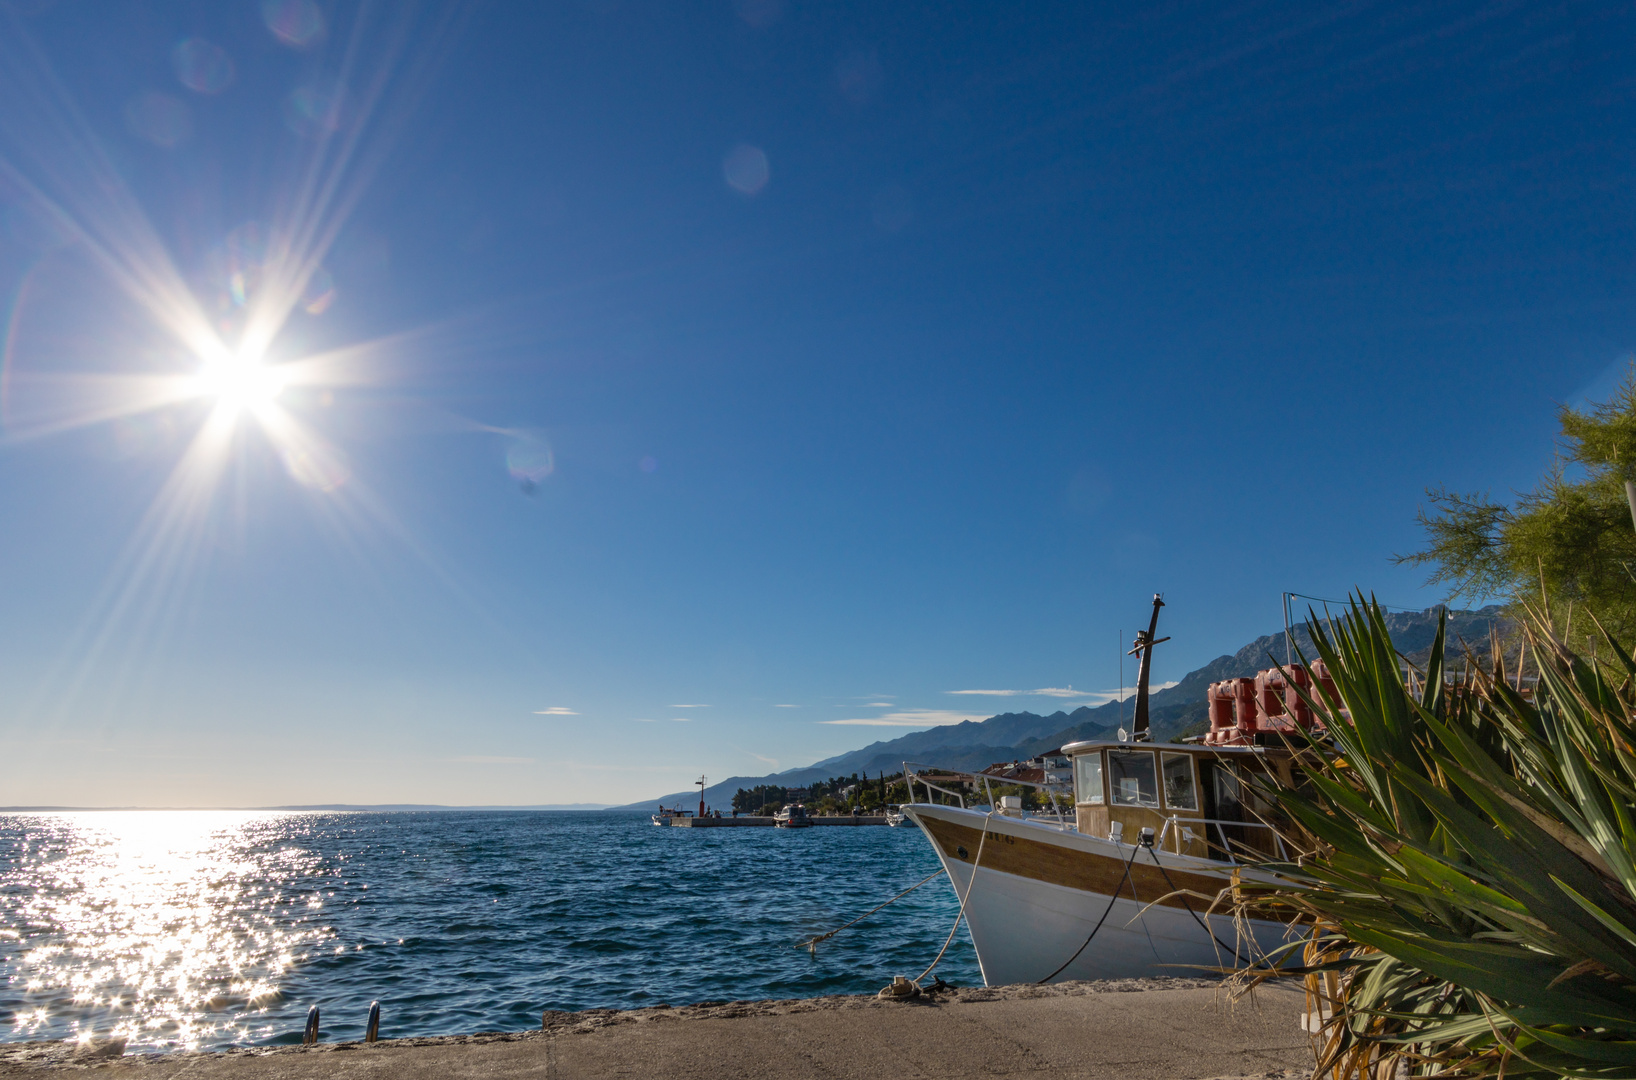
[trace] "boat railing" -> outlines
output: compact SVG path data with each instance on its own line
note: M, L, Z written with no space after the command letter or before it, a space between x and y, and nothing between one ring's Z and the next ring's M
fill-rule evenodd
M1067 783L1043 783L996 776L986 773L952 769L905 761L903 767L911 805L916 802L915 784L919 782L926 790L926 803L933 803L932 792L939 792L954 799L961 808L966 808L966 794L933 781L938 780L981 784L987 804L992 810L996 805L993 789L995 785L1027 787L1046 794L1051 802L1051 810L1038 812L1053 817L1057 826L1066 830L1072 825L1073 799ZM1040 817L1036 814L1031 820L1039 821Z
M1189 838L1192 826L1206 826L1204 835L1199 837L1207 847L1221 852L1222 860L1236 865L1239 861L1234 852L1234 844L1227 836L1226 829L1265 829L1270 831L1277 846L1281 860L1288 861L1288 853L1282 836L1278 830L1268 823L1186 817L1171 815L1166 820L1154 845L1161 850L1165 850L1166 836L1170 837L1174 853L1179 855L1188 854L1182 850L1183 841ZM1210 841L1208 837L1209 826L1214 826L1220 841L1219 845Z

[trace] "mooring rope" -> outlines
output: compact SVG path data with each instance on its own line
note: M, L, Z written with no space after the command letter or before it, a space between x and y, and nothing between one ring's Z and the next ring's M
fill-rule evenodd
M947 938L937 955L927 969L912 981L915 987L938 965L952 941L965 914L967 902L975 883L991 819L996 811L992 808L986 815L976 854L973 860L971 875L967 888L961 898L956 918Z
M1130 877L1130 868L1140 848L1140 844L1134 845L1130 856L1124 865L1123 876L1110 897L1107 906L1090 934L1074 953L1053 972L1039 980L1037 984L1045 984L1058 975L1074 962L1097 935L1106 919L1111 912L1122 888L1127 881L1131 884L1133 900L1137 899L1133 880Z
M862 921L871 915L907 895L945 872L941 867L912 886L860 916L830 931L799 943L796 947L807 947L814 955L817 944Z
M1237 964L1244 966L1246 962L1237 948L1227 946L1199 916L1188 901L1186 890L1179 889L1171 879L1162 863L1158 859L1154 849L1149 848L1150 856L1173 891L1170 895L1179 896L1187 911L1211 939L1218 948L1231 951Z

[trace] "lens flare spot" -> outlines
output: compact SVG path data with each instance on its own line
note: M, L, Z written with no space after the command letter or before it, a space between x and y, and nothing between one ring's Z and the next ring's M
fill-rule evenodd
M544 439L534 435L522 434L515 437L505 456L508 472L526 494L534 494L541 483L555 471L555 461L552 449Z
M316 448L304 447L285 448L282 453L286 471L295 481L309 488L326 493L334 492L343 486L350 477L350 471L334 454Z
M323 137L338 130L342 124L345 98L344 91L340 84L309 84L294 90L285 100L284 115L286 127L298 135L309 138Z
M650 474L656 472L659 466L656 458L651 455L646 455L639 460L638 467L642 472Z
M222 48L202 38L194 37L178 43L172 50L171 57L173 69L178 79L185 87L198 93L210 95L221 93L233 82L236 70L232 60Z
M215 288L218 310L225 311L244 307L254 296L260 285L268 251L266 232L258 222L247 222L234 229L212 253L209 261L211 281Z
M784 0L734 0L733 6L740 18L749 25L758 28L764 28L773 24L781 17L784 11Z
M321 268L312 273L303 292L301 304L304 311L314 316L321 315L329 308L335 299L336 293L333 277L328 271Z
M325 32L325 22L321 11L313 0L263 0L261 7L264 23L279 41L294 48L306 48L321 41Z
M192 117L187 105L176 97L158 92L147 92L129 101L124 108L124 116L128 132L139 138L163 148L172 148L187 140L192 135Z
M835 72L835 84L842 96L854 106L862 106L869 103L877 94L883 81L883 72L877 53L872 50L856 50L841 57L837 64Z
M723 162L723 171L726 182L731 188L747 196L754 196L764 189L770 178L770 167L766 154L759 148L741 143L728 152Z

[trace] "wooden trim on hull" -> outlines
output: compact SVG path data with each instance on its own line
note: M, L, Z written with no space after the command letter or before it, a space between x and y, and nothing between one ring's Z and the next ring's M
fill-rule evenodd
M1200 874L1168 866L1163 873L1148 854L1139 854L1129 867L1130 881L1126 881L1124 859L1129 858L1128 848L1119 859L1001 831L991 827L982 848L980 868L1108 897L1112 896L1179 909L1190 908L1201 915L1210 905L1197 897L1167 896L1180 888L1211 898L1230 885L1230 869L1217 874ZM926 814L919 817L925 831L946 858L970 863L976 858L983 831ZM1229 914L1218 907L1214 915Z

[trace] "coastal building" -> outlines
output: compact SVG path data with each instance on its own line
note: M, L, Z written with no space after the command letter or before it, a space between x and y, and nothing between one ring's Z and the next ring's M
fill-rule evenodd
M1002 780L1010 780L1033 784L1066 784L1071 778L1071 767L1068 758L1057 749L1030 759L996 763L982 770L983 774Z

